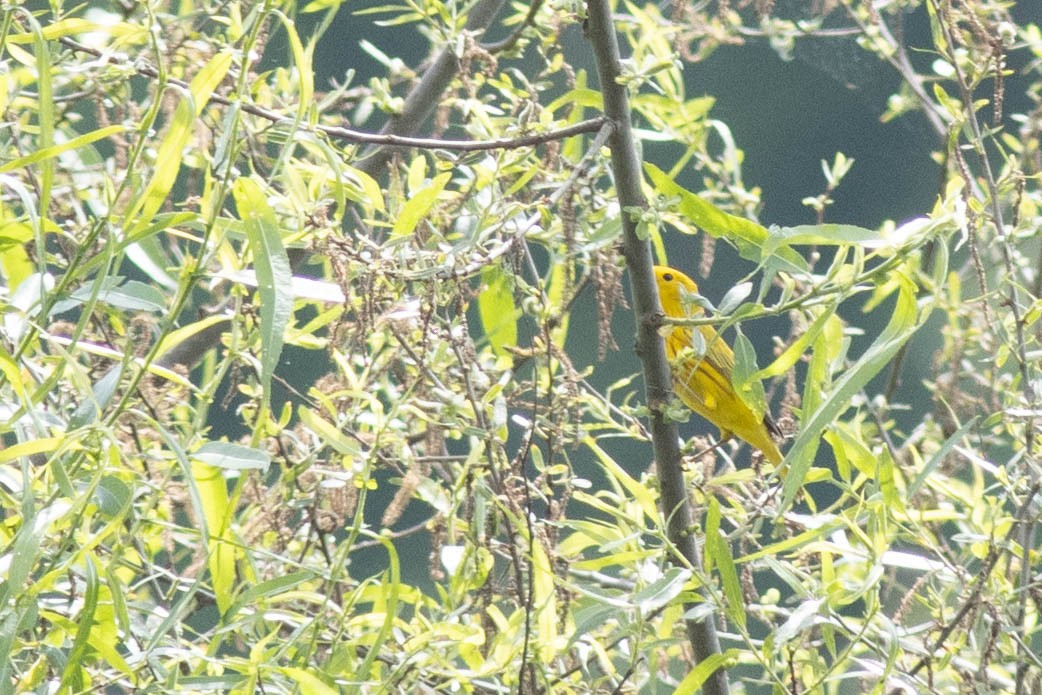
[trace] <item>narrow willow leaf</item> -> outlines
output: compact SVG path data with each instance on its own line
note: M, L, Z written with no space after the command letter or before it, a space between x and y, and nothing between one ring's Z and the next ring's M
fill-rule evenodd
M391 232L391 239L398 238L412 234L419 223L432 209L439 196L451 178L451 173L446 172L437 176L425 187L421 188L411 196L402 208Z
M80 404L69 418L69 428L75 429L86 425L95 422L111 401L116 392L123 369L122 364L116 364L92 386L92 392L89 397L83 399Z
M640 506L647 520L656 522L658 518L658 509L655 496L651 489L631 476L599 445L594 437L587 436L583 438L583 442L594 454L607 475L621 486Z
M691 577L691 572L685 568L670 567L655 581L632 596L632 602L640 611L642 615L649 616L665 606L680 594Z
M338 695L341 691L337 688L332 687L323 681L316 675L310 671L302 668L285 666L276 668L275 670L290 678L299 688L302 695Z
M719 504L716 500L711 498L710 503L706 511L705 522L705 533L706 541L703 553L704 555L705 572L711 572L715 564L716 554L708 539L719 535L719 527L721 519L721 513Z
M746 622L744 598L736 567L729 544L717 527L711 533L707 522L706 541L707 556L711 557L719 573L722 587L726 601L725 613L731 621L744 628ZM719 503L715 497L710 497L710 508L707 516L714 514L713 508L716 507L715 516L720 517Z
M772 253L769 244L770 233L763 226L749 220L724 212L706 200L675 183L667 174L650 163L645 163L645 169L659 195L679 198L679 211L694 224L715 238L726 238L734 244L743 258L759 263ZM805 264L804 259L792 249L782 247L774 254L792 269L801 269Z
M819 615L823 600L819 599L809 599L800 604L792 613L788 619L775 632L774 639L779 646L786 643L795 637L802 631L813 625L816 621Z
M99 32L113 38L124 38L132 36L139 36L143 38L146 31L141 25L127 22L101 23L78 17L67 17L49 24L42 29L42 37L50 42L66 36ZM7 37L7 41L16 44L29 43L33 38L27 33L13 33Z
M850 399L859 391L884 367L888 364L899 349L915 332L928 315L918 316L915 285L899 273L894 273L899 279L900 292L890 322L877 339L854 364L849 367L820 405L810 413L786 457L790 469L785 479L782 498L778 508L780 513L789 508L810 469L819 445L821 434L825 428L849 407Z
M97 296L97 300L115 307L132 311L145 311L159 313L166 311L166 296L156 288L136 280L132 280L109 288L102 289ZM82 288L72 294L73 298L85 301L89 299L91 292L90 288Z
M760 246L766 243L769 237L768 229L756 223L727 213L676 183L664 172L651 164L645 164L645 169L659 194L667 196L680 198L680 210L694 223L714 237L724 237L751 245Z
M167 267L176 266L169 257L167 248L162 245L154 235L158 232L176 224L172 219L169 224L164 220L168 216L160 214L153 218L152 224L145 225L137 230L134 235L135 241L127 245L126 251L128 259L133 263L152 280L172 292L178 291L179 282L167 272Z
M95 614L97 610L100 590L96 561L93 555L88 555L83 564L83 573L84 587L82 593L79 612L76 618L77 630L71 646L58 689L59 692L67 692L69 688L78 691L84 688L83 677L85 672L83 661L90 645L90 635L95 622Z
M388 553L387 569L383 574L380 589L376 595L377 599L373 604L373 613L382 614L383 619L379 631L373 640L364 660L355 672L360 680L374 679L373 670L377 657L386 648L385 643L390 639L397 615L401 585L401 568L400 559L392 541L384 535L376 538Z
M0 166L0 174L51 159L65 152L75 150L98 140L104 139L116 134L126 132L126 127L119 125L111 125L76 137L63 143L36 150L30 154L9 161Z
M734 345L735 364L732 374L735 391L744 403L751 409L759 420L767 410L766 396L762 382L753 377L757 370L756 353L751 341L739 329L736 333Z
M235 582L235 547L234 540L229 531L227 514L230 509L227 485L221 469L196 460L191 463L191 475L205 521L204 529L209 532L203 538L207 553L208 563L214 594L219 611L224 614L232 604L233 589Z
M175 182L180 169L184 150L195 131L195 122L208 102L213 92L232 66L233 52L229 50L218 53L198 72L191 82L188 94L183 96L177 107L169 128L156 152L156 166L153 176L142 194L130 205L124 218L124 226L130 236L151 223L152 219L160 210Z
M556 593L554 582L554 573L549 559L541 543L536 541L532 546L532 584L533 608L536 612L536 643L544 663L548 663L554 658L557 641L557 627L558 623Z
M742 282L730 288L719 302L718 312L722 314L732 314L738 307L751 293L753 286L751 282Z
M358 193L351 199L357 199L364 204L371 207L378 212L382 212L386 210L382 189L377 181L371 176L362 170L349 166L344 168L343 173L348 182L358 186Z
M225 315L217 314L199 320L168 333L161 341L156 353L158 362L162 364L170 364L168 356L180 346L202 332L222 326L230 329L230 318ZM216 338L212 341L212 345L218 345Z
M829 246L855 244L870 248L878 248L889 244L879 231L853 225L828 223L816 225L802 225L791 227L777 227L771 229L771 242L775 245L808 245Z
M314 70L312 64L314 45L314 36L305 49L300 39L295 23L282 12L276 10L272 13L281 20L287 36L295 69L295 75L298 92L298 101L297 118L302 119L306 116L308 109L313 108L314 88Z
M769 365L753 374L751 378L760 380L775 377L788 372L805 353L810 345L818 336L827 322L834 314L837 306L833 305L826 308L814 308L819 313L810 326L780 355Z
M673 695L694 695L701 691L702 686L717 670L725 668L737 659L740 653L738 649L730 649L724 652L712 654L698 663L678 685L673 691Z
M485 335L497 357L510 358L509 348L516 347L518 339L517 317L518 311L514 302L511 278L498 266L492 266L485 269L482 274L482 280L485 285L478 298L479 313Z
M227 623L242 607L254 605L261 600L278 597L305 582L315 579L316 575L311 571L303 570L260 582L250 586L240 593L235 602L223 618Z
M976 415L965 423L945 441L943 445L935 453L908 487L906 494L907 499L913 498L918 491L956 444L974 428L978 425L981 415Z
M878 474L880 490L887 505L896 514L905 514L904 501L897 487L895 476L895 463L888 450L884 450L878 461Z
M214 467L227 470L244 470L249 469L266 470L271 463L271 456L266 452L256 449L229 442L211 441L205 443L192 454L192 458Z
M314 411L302 405L297 410L302 423L320 437L323 443L330 445L338 454L358 459L362 454L361 444L355 439L349 437Z
M259 184L253 180L243 177L234 182L232 190L238 211L243 223L249 246L252 251L260 301L260 327L262 346L260 379L264 394L264 405L269 406L272 378L282 353L285 330L291 318L293 303L291 282L292 274L287 254L282 242L278 221L267 201Z
M51 49L46 40L43 30L33 14L24 11L22 18L29 26L31 36L25 36L32 41L34 51L31 59L20 61L35 69L36 81L36 108L30 110L36 114L38 131L38 143L35 150L50 149L54 146L55 126L55 112L53 98L53 79L50 56ZM50 196L55 172L53 157L39 159L40 168L37 189L39 199L38 208L43 214L50 206ZM14 46L8 46L14 55Z
M28 457L57 450L65 441L65 437L52 437L50 438L43 438L22 442L0 449L0 464L5 464L23 457Z

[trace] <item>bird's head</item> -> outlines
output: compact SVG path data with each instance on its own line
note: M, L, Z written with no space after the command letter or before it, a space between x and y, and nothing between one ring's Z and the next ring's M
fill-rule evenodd
M694 299L699 295L699 289L696 283L684 273L672 268L664 266L655 266L654 270L662 307L667 316L678 318L692 317L702 313L703 309Z

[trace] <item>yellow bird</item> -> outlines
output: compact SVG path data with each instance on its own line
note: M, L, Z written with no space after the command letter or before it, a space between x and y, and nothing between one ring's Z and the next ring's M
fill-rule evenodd
M735 435L762 452L767 460L776 465L781 463L783 456L771 435L782 438L783 434L768 414L759 419L736 393L732 381L735 354L711 325L696 326L675 326L665 339L665 350L671 363L675 392L687 406L719 428L722 442ZM670 267L655 266L654 270L661 302L665 315L675 318L693 318L703 313L703 309L690 300L699 292L696 282L683 273ZM689 349L695 347L692 330L700 331L705 354L700 355Z

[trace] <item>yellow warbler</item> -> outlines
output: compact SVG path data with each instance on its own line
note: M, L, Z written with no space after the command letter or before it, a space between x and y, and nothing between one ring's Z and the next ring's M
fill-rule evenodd
M782 437L782 432L768 415L759 419L737 394L732 383L732 373L734 366L734 353L712 326L675 326L665 339L665 348L672 367L675 392L687 406L719 428L722 442L735 435L761 451L769 462L780 464L783 457L772 436ZM654 266L661 304L666 315L675 318L693 318L703 313L702 309L690 299L699 292L696 283L683 273L670 267ZM693 339L694 330L700 331L701 339L697 344Z

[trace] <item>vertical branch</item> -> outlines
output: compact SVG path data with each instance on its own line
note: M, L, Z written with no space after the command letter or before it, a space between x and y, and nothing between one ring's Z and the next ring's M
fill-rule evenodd
M612 19L609 0L588 0L587 33L595 55L606 114L615 126L608 142L617 195L622 212L623 252L629 269L637 331L636 351L642 363L650 414L653 447L661 488L661 502L669 539L691 566L701 567L698 543L690 531L692 516L681 466L677 427L663 416L661 407L672 394L670 367L666 357L662 338L657 331L662 310L654 277L650 244L638 235L636 211L648 206L641 189L642 178L641 163L632 129L627 90L618 80L621 73L619 48ZM700 662L720 652L713 616L701 620L687 619L686 628L696 659ZM720 668L703 684L703 691L709 695L725 695L729 689L726 673Z

